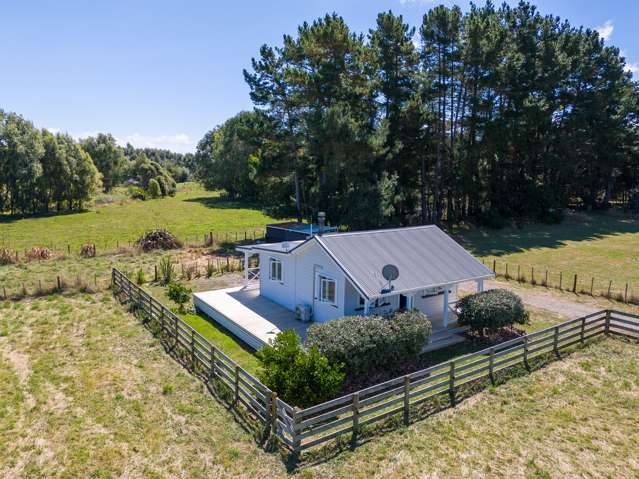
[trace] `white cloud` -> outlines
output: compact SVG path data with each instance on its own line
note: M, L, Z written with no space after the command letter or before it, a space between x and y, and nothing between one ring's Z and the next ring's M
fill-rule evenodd
M612 20L607 20L604 24L596 28L596 30L604 41L607 41L611 37L614 30L614 26Z
M134 133L123 137L116 137L118 143L124 146L128 143L132 144L135 147L142 148L146 147L153 148L160 148L182 153L191 152L195 149L195 142L185 133L180 133L172 135L149 136L138 133Z

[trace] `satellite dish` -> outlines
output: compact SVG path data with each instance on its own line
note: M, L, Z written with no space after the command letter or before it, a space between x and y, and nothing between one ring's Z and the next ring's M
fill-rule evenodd
M392 264L386 264L382 269L382 275L386 280L390 282L396 280L399 276L399 272L398 267Z

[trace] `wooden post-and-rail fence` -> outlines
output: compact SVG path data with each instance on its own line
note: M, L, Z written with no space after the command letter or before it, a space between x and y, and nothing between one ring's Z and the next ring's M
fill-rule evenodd
M113 269L113 284L115 293L134 303L145 312L146 317L158 322L162 330L186 351L191 352L191 360L203 371L205 379L215 378L234 395L235 404L243 404L256 420L260 422L286 447L296 453L347 434L356 442L363 428L392 416L399 416L404 424L410 424L411 412L419 405L442 398L455 405L459 388L465 385L487 379L494 382L497 372L520 366L529 367L530 361L537 357L550 354L560 357L562 350L602 335L639 339L639 316L614 310L605 310L561 323L431 367L389 380L305 409L294 408L283 401L272 391L238 365L164 306L126 278L122 273Z

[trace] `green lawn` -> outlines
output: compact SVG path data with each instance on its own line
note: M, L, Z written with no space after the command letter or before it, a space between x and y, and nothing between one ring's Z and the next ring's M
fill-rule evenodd
M277 220L265 214L257 207L223 199L215 192L206 191L194 183L180 184L176 197L144 201L126 201L96 206L85 212L18 219L14 217L0 216L0 246L5 245L13 249L23 250L30 247L44 245L63 252L69 244L74 252L84 243L95 243L99 249L114 249L117 243L124 245L136 240L144 231L154 228L165 228L181 238L202 242L204 234L211 232L217 234L250 231L262 232L264 225Z
M163 351L158 341L106 293L97 295L55 296L19 302L0 303L0 477L51 477L301 477L306 478L441 477L638 477L639 465L634 459L639 436L635 421L639 413L639 345L611 339L595 343L541 369L475 395L458 406L404 427L371 437L353 449L303 456L298 470L289 473L279 454L265 452L226 409L207 393L204 387Z
M541 282L546 270L549 270L549 281L555 284L559 282L559 273L563 271L563 287L572 287L573 275L578 273L578 289L589 291L592 277L595 277L595 290L608 290L609 280L613 280L613 292L622 290L627 281L639 297L639 217L613 213L569 213L563 223L556 225L530 224L519 228L507 228L496 230L479 228L455 229L454 233L471 252L483 258L490 267L496 258L498 272L503 273L508 262L509 272L514 277L517 272L517 264L521 265L521 272L529 279L533 266L537 282Z

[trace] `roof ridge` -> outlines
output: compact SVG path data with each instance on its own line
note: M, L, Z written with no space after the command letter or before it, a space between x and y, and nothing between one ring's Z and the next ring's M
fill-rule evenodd
M379 233L389 233L399 231L411 230L422 229L435 228L439 229L437 225L433 224L428 225L419 225L403 227L383 228L370 230L366 230L346 232L335 232L327 233L320 235L321 237L346 236L366 234Z

